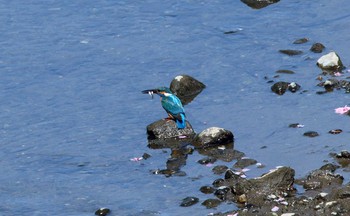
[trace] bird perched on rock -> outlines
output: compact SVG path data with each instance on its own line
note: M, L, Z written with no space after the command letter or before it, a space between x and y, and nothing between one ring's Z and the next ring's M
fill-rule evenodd
M158 94L161 98L161 102L162 106L168 114L169 117L166 119L172 119L176 122L178 129L182 129L186 127L186 120L185 111L182 104L180 99L175 95L173 94L169 88L165 87L160 87L156 89L145 90L141 92L145 94L150 94L153 99L153 94Z

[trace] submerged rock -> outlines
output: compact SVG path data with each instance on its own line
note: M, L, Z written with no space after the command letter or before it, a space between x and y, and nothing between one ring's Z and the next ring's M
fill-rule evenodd
M109 212L110 214L110 209L106 208L102 208L98 209L95 213L95 215L102 216L106 216Z
M184 198L180 205L182 207L186 207L191 206L199 202L199 199L196 197L187 197L185 198Z
M301 38L296 40L292 43L295 44L302 44L307 42L310 40L307 38Z
M206 200L201 204L207 207L205 208L214 208L218 206L221 202L220 200L216 199L208 199Z
M325 55L324 55L318 59L317 64L321 69L330 70L338 70L343 68L343 65L341 60L339 56L335 52L331 52Z
M290 82L288 82L281 81L276 83L271 86L271 90L275 93L279 95L283 95L287 90L291 91L293 93L297 91L301 88L300 85L294 82L288 83Z
M279 2L281 0L241 0L241 2L245 3L245 4L254 9L260 9L275 3Z
M147 129L148 139L161 139L172 138L182 136L193 136L195 133L191 125L187 120L186 123L186 127L183 129L178 129L176 124L175 121L171 120L161 119L147 126Z
M233 133L232 132L222 128L215 127L211 127L204 130L194 138L194 145L199 148L205 148L223 145L233 143L234 139Z
M279 50L279 52L290 56L299 55L303 53L302 51L298 50L293 50L287 49L285 50Z
M321 189L332 186L340 186L343 182L344 178L340 175L338 174L334 174L332 171L328 170L317 169L317 170L312 171L306 178L301 181L303 186L306 190L310 190Z
M186 75L179 75L174 78L171 83L170 86L171 91L175 93L179 98L183 104L184 105L185 105L191 102L206 86L201 82L190 76Z
M314 43L310 49L310 51L311 51L315 53L320 53L324 50L325 46L323 44L319 43Z

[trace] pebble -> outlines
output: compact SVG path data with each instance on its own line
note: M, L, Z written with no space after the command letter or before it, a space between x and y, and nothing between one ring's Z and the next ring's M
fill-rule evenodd
M109 212L110 214L110 209L106 208L102 208L98 209L95 213L95 215L102 216L106 216Z
M198 203L199 199L195 197L188 197L184 198L180 205L182 207L188 207L193 205L197 203Z

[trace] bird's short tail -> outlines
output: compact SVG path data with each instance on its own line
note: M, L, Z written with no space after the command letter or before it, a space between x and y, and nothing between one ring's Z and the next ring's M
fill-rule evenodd
M182 113L180 113L181 119L182 120L176 119L176 121L178 129L182 129L186 127L186 119L184 114Z

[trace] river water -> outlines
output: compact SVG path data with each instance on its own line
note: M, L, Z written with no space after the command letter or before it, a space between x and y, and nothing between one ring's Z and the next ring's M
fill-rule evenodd
M196 151L188 157L183 170L187 176L166 177L152 174L153 169L165 169L170 149L151 149L147 148L146 125L167 116L157 100L141 94L141 90L168 85L175 76L188 73L208 86L194 101L186 106L187 117L197 133L211 126L224 127L235 134L235 148L266 166L261 170L253 166L246 174L251 179L279 165L290 166L296 170L296 177L303 177L310 171L323 165L326 161L334 162L328 153L349 149L349 117L335 114L333 109L349 104L349 95L340 90L319 96L316 77L322 72L316 65L317 58L328 52L337 51L345 66L349 65L350 6L347 0L302 1L298 0L282 1L259 10L251 8L239 1L108 1L60 1L54 0L38 1L0 0L1 29L0 34L0 147L0 215L93 215L101 206L111 209L110 215L204 215L236 209L233 203L223 203L215 209L206 209L200 203L215 196L202 194L198 189L204 185L210 185L218 176L213 174L210 167L201 165L197 161L205 157ZM294 82L302 85L302 91L279 96L271 92L269 80ZM197 196L201 202L191 207L178 207L186 196ZM327 48L320 55L308 51L315 41L324 44ZM279 49L294 49L303 51L302 55L290 56L279 53ZM275 71L280 69L294 70L295 74L283 74L274 79ZM137 162L129 160L146 153L152 156L148 159ZM302 136L308 130L316 131L321 135L314 138ZM294 40L305 37L310 39L306 44L293 44ZM328 134L329 130L338 128L345 131L338 135ZM287 128L290 123L303 123L304 128ZM232 166L234 162L218 161L214 164ZM340 170L348 183L350 175L346 170Z

